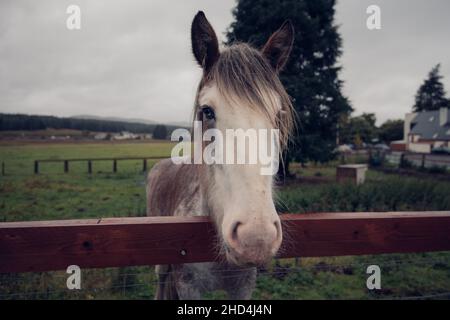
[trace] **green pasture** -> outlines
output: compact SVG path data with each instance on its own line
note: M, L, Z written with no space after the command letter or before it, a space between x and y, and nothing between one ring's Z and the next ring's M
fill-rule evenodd
M169 142L151 142L119 143L0 143L0 163L4 161L6 176L0 176L0 221L12 221L135 216L145 215L145 175L142 171L142 161L118 161L118 173L113 173L111 161L94 163L93 174L87 174L87 162L73 163L68 174L63 174L63 163L49 163L41 165L40 175L33 175L33 162L38 159L168 156L172 146ZM252 296L256 299L327 299L450 298L450 253L401 254L351 257L307 258L277 260L265 269L261 269L256 290ZM303 167L294 164L293 170L299 178L278 187L277 206L283 212L345 211L426 210L450 210L450 182L436 180L432 176L419 178L385 174L369 170L366 183L361 186L335 184L335 165L310 165ZM64 271L39 273L0 274L0 299L152 299L155 288L155 279L153 267L128 267L124 268L90 269L83 272L82 291L68 291L65 286L67 276ZM369 291L366 287L366 267L372 264L378 264L382 271L382 290ZM224 298L224 292L212 292L206 298ZM149 161L148 168L155 162Z

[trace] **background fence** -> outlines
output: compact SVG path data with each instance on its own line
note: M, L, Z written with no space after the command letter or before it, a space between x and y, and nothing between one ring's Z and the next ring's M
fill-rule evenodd
M116 173L118 169L118 161L133 160L142 160L142 170L143 172L147 171L148 167L147 160L159 160L167 158L167 156L151 156L147 157L137 157L103 158L97 158L85 159L81 158L65 159L43 159L34 161L34 173L37 174L39 173L39 167L40 163L63 163L63 167L64 173L68 173L70 169L70 162L87 162L87 173L92 174L93 170L93 163L99 161L112 161L112 172ZM3 176L5 171L5 170L3 162L2 168Z
M400 163L402 158L417 167L427 168L440 167L444 167L450 170L450 155L428 154L411 153L395 152L396 151L386 154L386 159L389 163L397 165L401 164Z

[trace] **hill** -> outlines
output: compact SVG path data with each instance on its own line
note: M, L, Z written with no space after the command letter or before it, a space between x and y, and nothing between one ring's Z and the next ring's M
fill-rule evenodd
M90 115L75 115L70 117L71 118L76 119L93 120L110 121L117 122L134 123L138 123L151 125L155 125L158 123L157 122L150 120L134 118L111 117L106 117Z
M117 132L126 131L134 133L152 133L158 123L148 120L112 118L104 118L92 116L83 116L86 118L70 117L42 116L40 115L13 114L0 113L0 131L33 130L58 129L66 129L99 132ZM168 124L166 129L169 133L180 127Z

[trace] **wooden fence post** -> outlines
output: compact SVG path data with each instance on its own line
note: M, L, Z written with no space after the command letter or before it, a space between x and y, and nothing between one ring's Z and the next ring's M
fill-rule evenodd
M69 172L69 163L66 159L64 162L64 172L67 173Z
M34 173L37 174L39 173L39 161L35 160L34 163Z
M92 174L92 161L90 160L88 160L88 173L91 174Z
M146 172L147 170L147 159L143 159L143 172Z
M117 161L115 158L113 161L113 172L116 173L117 171Z

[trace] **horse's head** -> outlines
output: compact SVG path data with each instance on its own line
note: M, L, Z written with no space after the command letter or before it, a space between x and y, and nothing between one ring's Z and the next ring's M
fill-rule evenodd
M286 62L292 47L294 35L291 23L286 21L269 39L261 51L246 44L234 44L220 51L218 41L213 29L202 12L199 12L193 20L191 33L193 53L203 70L203 76L198 89L195 108L195 120L202 121L203 130L216 129L226 138L228 129L240 129L251 136L248 130L267 130L278 129L280 151L286 144L287 138L293 122L292 105L288 96L278 77L278 73ZM279 218L274 206L272 190L274 176L261 174L261 160L258 156L256 163L236 164L219 164L205 165L204 187L205 209L216 223L228 261L240 265L264 263L276 254L282 241L282 231ZM227 148L230 139L224 139L224 158L231 152L236 152L236 147ZM252 146L247 144L246 150L251 152ZM270 133L268 136L265 143L270 143Z

